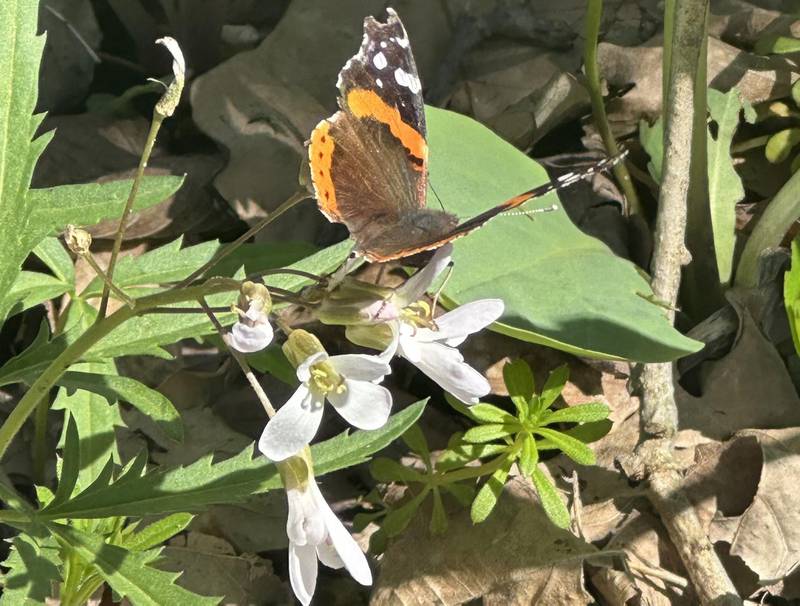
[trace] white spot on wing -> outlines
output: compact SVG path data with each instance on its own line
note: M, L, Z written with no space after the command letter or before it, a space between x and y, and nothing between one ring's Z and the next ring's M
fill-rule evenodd
M417 76L407 72L401 68L397 68L393 74L398 85L408 88L414 94L418 93L421 89L421 84Z
M388 65L388 61L383 53L379 51L373 58L373 64L378 70L382 70Z
M384 49L388 46L387 45L386 41L381 41L380 43L380 47Z
M397 44L403 48L407 48L409 45L409 41L406 35L405 37L395 37L394 40Z
M380 78L376 78L376 84L381 88L383 88L383 84L381 79Z

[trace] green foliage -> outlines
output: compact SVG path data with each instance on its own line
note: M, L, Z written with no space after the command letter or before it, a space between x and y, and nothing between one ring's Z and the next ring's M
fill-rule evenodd
M646 299L652 292L649 285L630 262L615 256L602 242L581 233L562 209L530 219L500 216L480 230L455 243L454 258L456 268L443 291L444 300L449 306L482 298L498 297L505 302L505 314L495 329L518 339L539 343L581 355L649 361L669 361L698 349L701 345L677 333L660 309ZM472 216L519 193L548 181L544 168L476 122L448 111L427 107L430 150L430 182L441 200L461 217ZM557 201L554 193L528 206L545 206Z
M800 51L800 40L791 37L774 34L769 34L761 37L756 43L754 49L755 53L764 55L771 54L781 54L792 53Z
M785 273L784 280L784 302L793 342L796 351L800 356L800 242L796 239L792 242L791 255L791 268Z
M9 569L4 576L2 594L0 598L0 606L19 606L35 604L45 604L46 599L53 595L51 582L59 578L59 568L61 561L57 542L54 537L36 538L24 533L13 538L10 554L2 565Z

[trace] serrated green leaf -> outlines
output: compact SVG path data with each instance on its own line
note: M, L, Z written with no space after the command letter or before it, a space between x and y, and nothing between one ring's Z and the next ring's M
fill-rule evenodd
M57 507L67 501L76 487L81 466L79 437L77 425L74 418L68 415L64 432L64 441L62 463L60 467L59 480L57 489L48 505L53 507Z
M433 499L432 514L429 529L432 534L436 535L445 533L448 527L448 522L447 517L442 500L440 492L437 488L433 488Z
M517 359L505 364L503 368L503 375L505 384L510 396L520 415L527 415L528 411L528 404L535 392L535 382L533 374L530 367L527 362L521 359Z
M481 423L501 423L512 424L517 421L516 417L504 410L491 404L485 403L479 403L469 407L472 418Z
M453 256L455 268L443 291L443 300L448 307L483 298L502 298L506 312L494 329L510 336L584 355L651 361L668 361L697 350L703 345L680 334L667 319L663 309L647 301L652 289L633 264L614 255L605 244L580 232L562 210L538 215L532 220L500 216L476 232L455 242ZM464 116L427 106L426 113L430 150L430 184L448 209L461 217L471 217L549 180L543 168L487 128ZM557 194L552 193L529 204L526 208L544 207L557 201Z
M207 456L188 466L171 469L159 469L140 477L138 469L134 469L109 486L86 489L58 508L46 507L37 513L39 519L46 520L65 518L102 518L112 516L138 517L199 510L212 504L237 502L251 495L282 487L275 466L261 456L253 458L253 447L249 446L236 456L218 463L212 463L212 455ZM346 432L330 440L313 445L311 449L316 476L366 462L371 454L382 449L399 436L418 419L424 409L426 401L421 401L393 415L383 428L372 431L357 431L351 434Z
M588 465L593 465L596 461L593 451L581 441L565 433L546 428L540 427L535 430L535 432L553 443L565 454L579 464Z
M395 482L397 481L407 483L424 481L422 474L391 459L383 457L377 457L370 462L370 472L374 479L380 482Z
M791 265L789 270L785 273L784 280L784 302L793 342L796 351L800 356L800 241L796 239L792 242L791 249Z
M427 495L430 489L425 488L408 502L396 509L392 509L386 516L380 528L385 534L389 538L397 536L405 530L419 508L420 505Z
M191 522L194 516L187 513L177 513L165 517L150 524L126 537L123 544L121 546L131 551L144 551L155 547L159 545L185 529Z
M543 425L562 422L574 422L578 423L593 422L603 420L607 418L610 412L609 408L606 404L600 403L587 403L564 408L552 412L541 421Z
M0 304L0 318L10 317L46 301L56 298L70 290L71 285L55 277L40 272L20 271L9 291Z
M531 477L543 508L549 519L557 526L561 528L568 528L570 524L570 519L569 512L555 488L546 476L538 467L534 467Z
M45 604L47 599L54 597L53 584L61 580L60 568L61 563L58 545L54 538L36 539L24 533L14 537L9 555L2 565L10 570L4 574L2 595L0 599L0 606L28 606L32 604Z
M33 252L53 273L56 278L72 287L75 281L75 274L73 261L60 239L56 237L47 237L37 244Z
M525 477L530 477L539 459L535 440L529 435L525 437L523 442L519 460L519 467Z
M44 115L34 115L37 98L39 70L45 36L37 36L38 2L27 0L6 0L0 4L0 72L4 75L0 82L0 304L14 282L27 255L37 242L32 240L30 226L37 223L31 216L34 205L27 195L34 167L44 148L52 137L52 131L33 139Z
M128 597L135 606L147 605L160 606L170 604L217 605L221 598L206 597L195 594L175 584L178 574L158 570L151 565L156 554L149 552L134 552L115 545L108 544L100 537L84 533L72 527L49 522L48 527L55 536L83 560L93 565L97 571L116 593L123 597Z
M503 463L501 467L494 472L479 490L472 504L470 512L471 519L474 524L480 523L487 519L495 507L502 492L512 464L514 460L510 458Z
M76 371L68 371L58 379L57 383L66 388L71 392L78 389L94 393L103 396L111 405L121 401L126 401L135 407L158 424L168 437L179 442L183 440L183 427L180 415L168 398L159 392L146 386L132 378L108 374L99 374Z
M569 367L565 364L551 371L541 392L538 413L550 407L561 394L569 377Z
M462 440L472 443L482 443L497 440L512 434L520 430L520 424L516 423L488 424L474 427L465 432Z
M22 352L8 361L0 370L0 386L20 382L30 383L59 355L64 351L69 344L84 331L80 326L72 326L69 331L49 340L49 327L46 320L43 320L34 341Z

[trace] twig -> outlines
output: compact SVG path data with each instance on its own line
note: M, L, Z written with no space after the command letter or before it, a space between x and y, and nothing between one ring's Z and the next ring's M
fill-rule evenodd
M667 316L674 321L682 267L691 260L685 245L694 114L694 98L696 93L698 62L702 52L708 5L708 0L677 0L675 4L667 98L669 102L665 107L665 138L662 182L660 191L652 272L654 297L668 304ZM717 606L738 605L742 602L701 525L694 509L682 489L683 478L672 455L672 439L678 428L678 416L674 393L672 363L645 364L642 379L642 422L644 431L652 437L640 446L630 463L636 466L637 474L649 479L648 496L662 519L689 575L701 603Z

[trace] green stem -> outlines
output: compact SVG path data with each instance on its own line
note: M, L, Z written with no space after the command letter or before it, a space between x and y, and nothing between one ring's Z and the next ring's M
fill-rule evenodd
M309 197L309 193L304 189L295 192L277 208L236 240L223 248L206 263L177 285L176 288L182 288L190 284L226 257L232 253L248 240L259 232L265 227L300 202Z
M46 396L39 401L36 407L36 413L34 419L34 435L32 448L33 468L33 477L36 484L44 484L45 480L45 466L47 458L47 427L49 408L50 404L49 397Z
M603 5L603 0L588 0L585 28L584 64L594 120L602 139L608 155L615 156L619 154L620 150L611 130L605 108L601 88L600 75L597 60L597 49ZM625 211L628 216L635 214L642 215L642 208L626 164L626 159L613 166L613 172L623 191L627 203Z
M175 289L143 297L134 301L134 306L121 308L109 316L98 321L94 324L56 358L50 364L33 383L0 428L0 460L4 456L12 440L35 409L40 400L48 395L50 390L69 367L76 362L96 343L124 322L150 309L163 305L167 305L196 300L200 297L224 292L237 291L240 286L239 281L225 278L214 278L201 285L180 289Z
M115 267L126 229L127 223L132 212L134 203L138 192L141 180L154 146L156 138L164 119L158 112L154 112L145 146L138 165L136 174L117 229L110 259L106 274L109 282L104 283L104 287L98 317L98 321L102 320L106 315L110 290L109 284L113 279Z
M116 295L129 306L133 304L133 299L126 294L125 292L115 285L107 273L105 273L94 258L90 251L82 255L81 255L98 277L100 277L104 284L104 288L107 288Z

